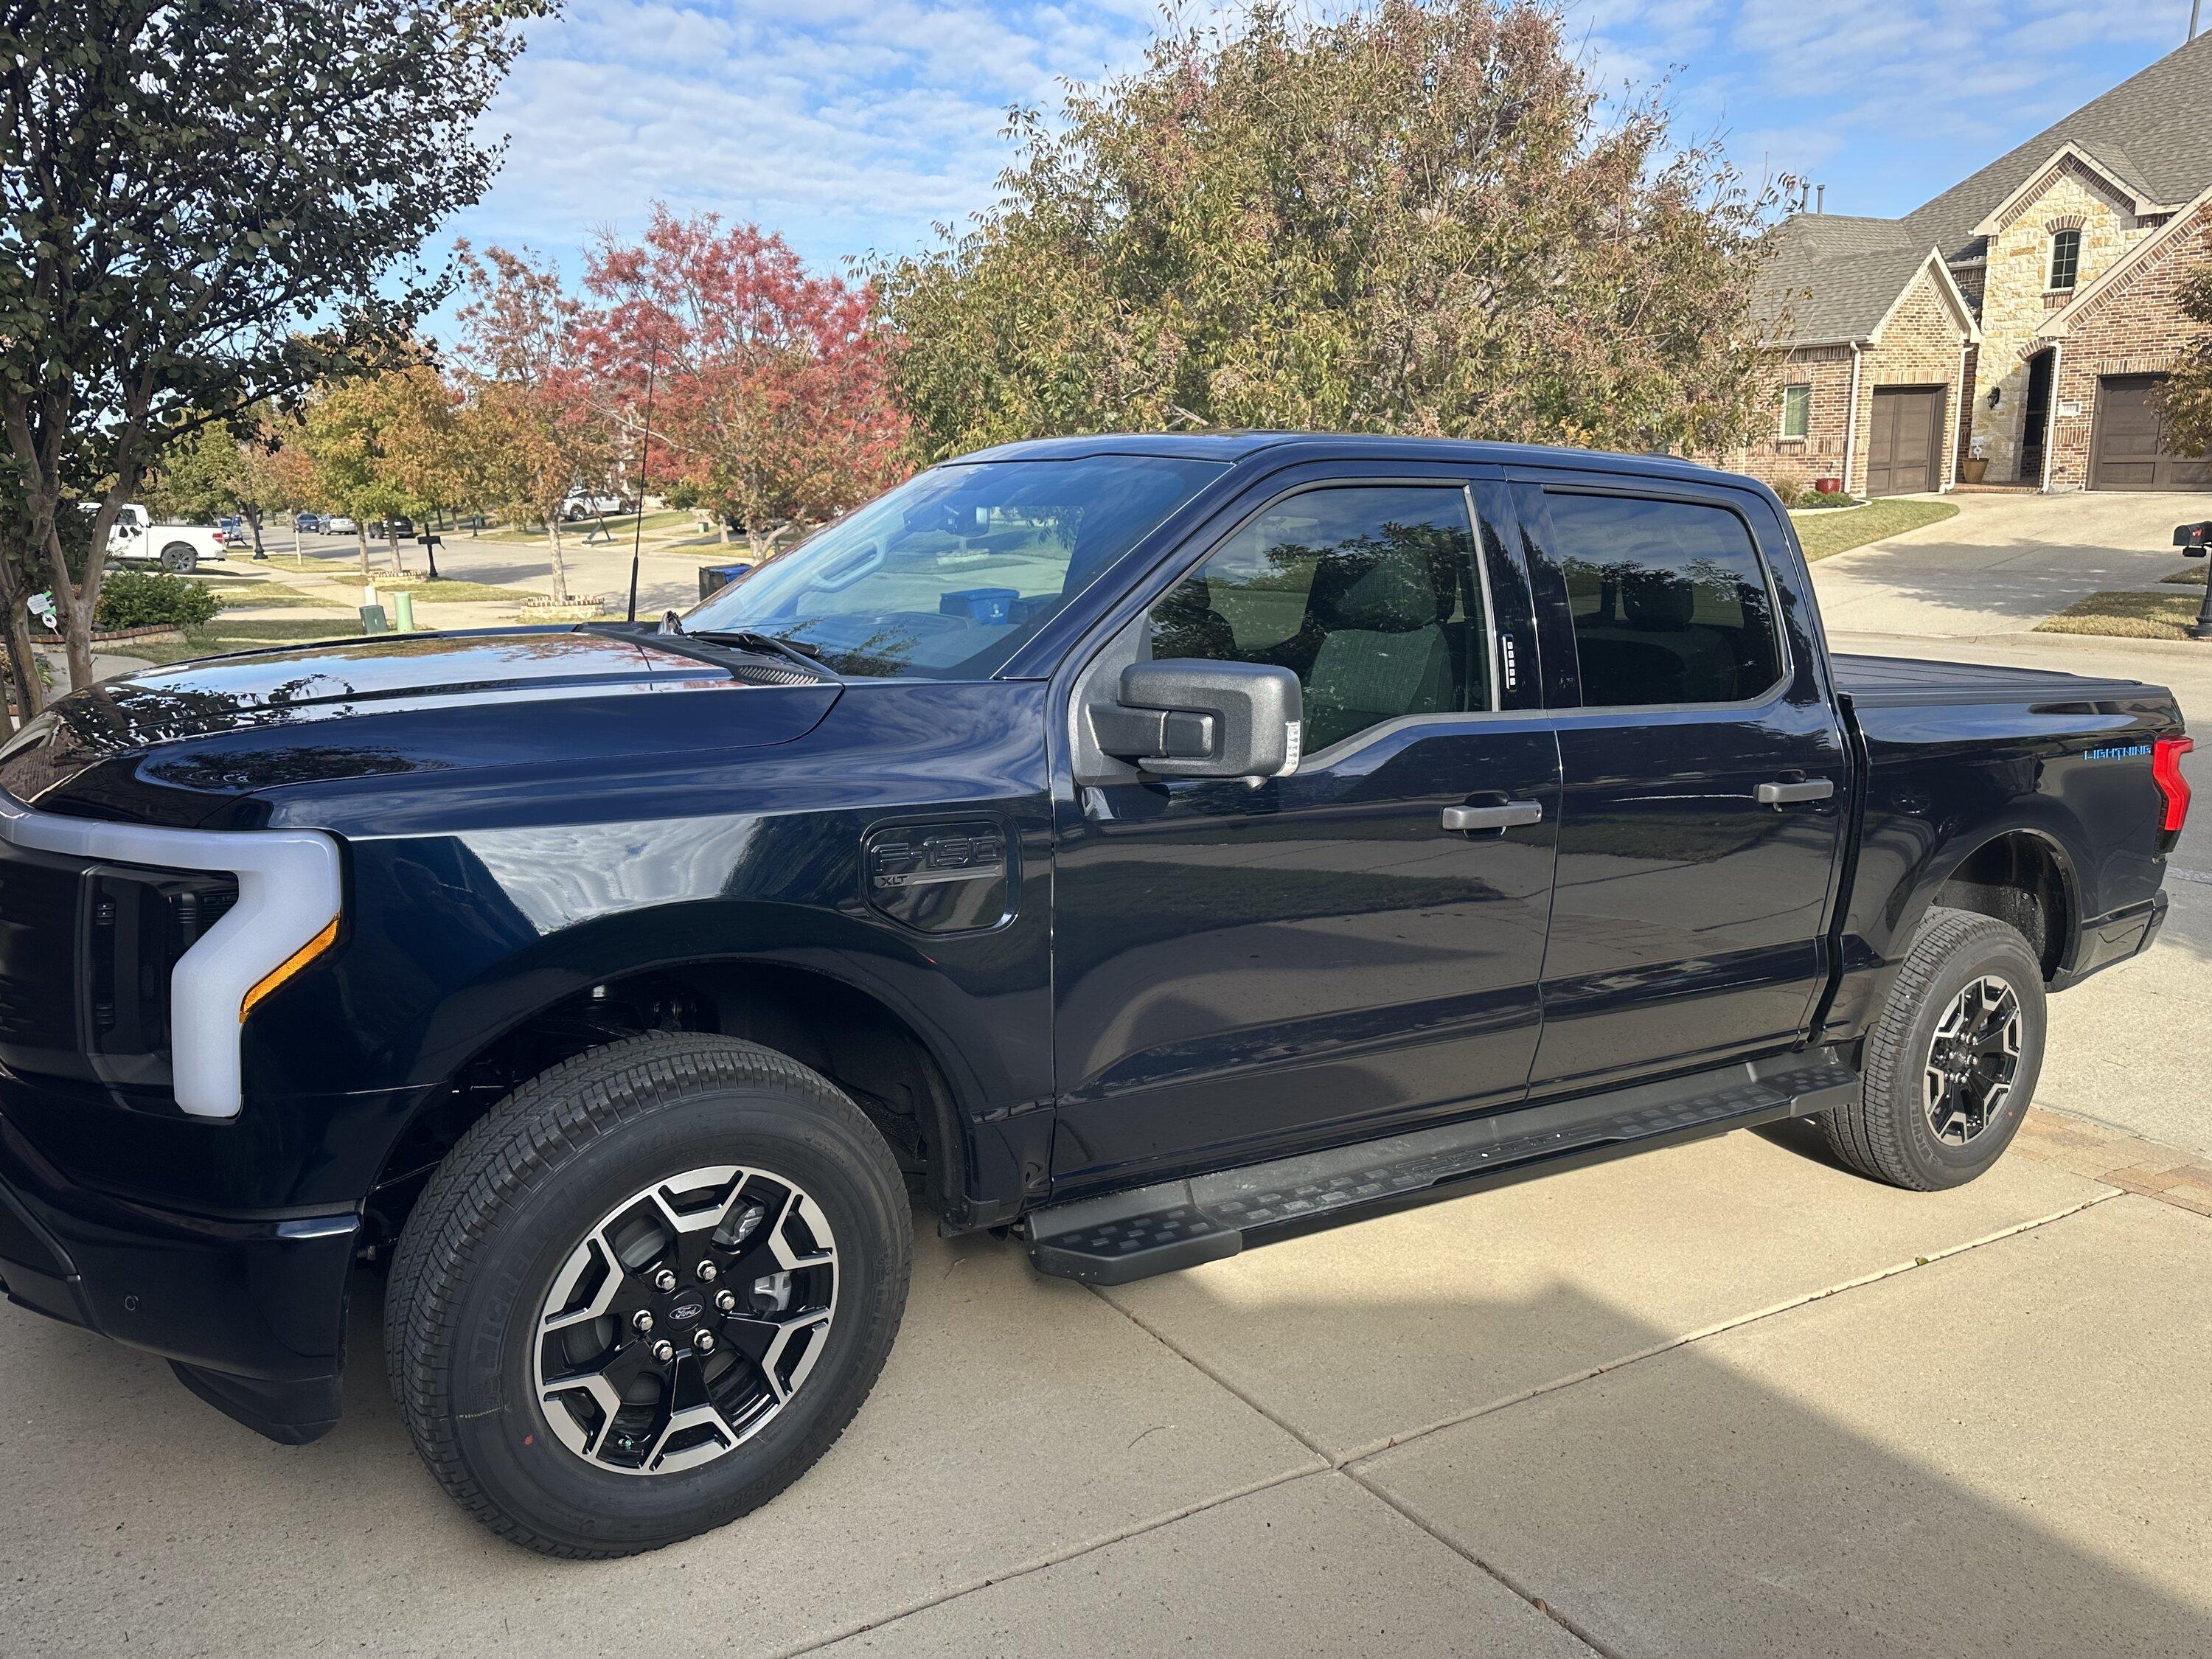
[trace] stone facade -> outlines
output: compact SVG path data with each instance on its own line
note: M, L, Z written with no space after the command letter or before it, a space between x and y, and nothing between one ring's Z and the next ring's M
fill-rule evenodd
M2050 489L2056 490L2087 489L2100 380L2107 375L2157 373L2171 368L2184 343L2200 330L2179 309L2179 289L2193 268L2212 255L2212 206L2199 210L2191 225L2179 228L2102 292L2084 301L2081 315L2069 319L2054 377L2050 435Z
M1809 485L1821 477L1839 477L1854 494L1865 489L1872 413L1871 391L1877 386L1940 386L1945 389L1943 448L1946 460L1958 447L1958 413L1961 354L1971 334L1932 269L1924 269L1912 281L1880 333L1858 350L1858 396L1855 418L1850 405L1854 352L1849 344L1795 348L1778 357L1766 394L1770 433L1752 443L1708 459L1772 483ZM1802 441L1780 435L1784 388L1795 383L1812 387L1808 433ZM1940 486L1951 480L1948 467Z
M2042 479L2021 475L2031 359L2049 344L2037 336L2045 323L2154 228L2158 220L2134 215L2130 198L2073 155L2064 155L2045 169L2014 204L1989 240L1979 309L1982 331L1971 438L1989 460L1989 482L2040 483ZM2054 235L2069 228L2081 234L2076 279L2071 289L2052 290L2048 287ZM1992 388L1999 394L1994 409L1987 399Z

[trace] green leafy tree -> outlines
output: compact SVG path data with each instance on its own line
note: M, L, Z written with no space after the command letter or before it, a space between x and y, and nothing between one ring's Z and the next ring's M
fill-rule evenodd
M1676 144L1656 95L1601 110L1597 89L1564 46L1559 15L1545 5L1483 0L1382 0L1328 21L1264 3L1227 27L1173 27L1137 74L1069 96L1061 122L1017 112L1020 152L995 206L931 252L881 265L873 275L903 343L894 369L930 459L1008 439L1121 427L1209 425L1383 430L1633 447L1714 445L1754 421L1759 363L1749 303L1774 193L1746 189L1711 146Z
M10 539L0 568L0 601L15 617L33 563L43 562L64 621L73 680L89 679L89 630L114 515L161 450L265 399L294 400L317 380L380 362L449 291L448 277L421 264L422 242L450 212L479 199L497 163L498 145L480 137L479 121L522 43L522 25L552 10L556 0L26 0L0 11L0 422L11 467L1 477L0 528ZM79 500L95 504L80 559L68 545Z
M2160 411L2169 440L2184 453L2199 457L2212 450L2212 259L2196 264L2185 276L2177 296L2179 308L2191 325L2186 341L2160 392Z

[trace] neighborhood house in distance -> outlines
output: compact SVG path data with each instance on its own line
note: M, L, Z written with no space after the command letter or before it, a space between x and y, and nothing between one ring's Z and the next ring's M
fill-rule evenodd
M1777 228L1781 248L1765 276L1759 303L1782 356L1770 435L1717 459L1768 480L1840 477L1852 491L1881 495L1949 489L1970 454L1986 458L1985 483L2067 490L2212 489L2212 464L2172 453L2161 432L2154 392L2177 355L2186 328L2175 301L2180 282L2212 246L2212 127L2201 106L2212 71L2212 33L2193 40L1904 217L1887 219L1801 212Z

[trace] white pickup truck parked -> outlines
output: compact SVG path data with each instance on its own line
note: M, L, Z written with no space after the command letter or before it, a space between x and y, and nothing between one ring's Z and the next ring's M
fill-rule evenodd
M171 523L155 523L144 507L128 503L120 508L110 535L108 552L111 560L157 562L161 569L177 574L191 574L202 561L226 559L226 533L220 529Z

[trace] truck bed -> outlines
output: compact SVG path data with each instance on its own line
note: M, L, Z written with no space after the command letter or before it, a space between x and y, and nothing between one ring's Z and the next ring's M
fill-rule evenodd
M1838 654L1832 659L1837 686L1861 708L1902 706L1919 707L1991 702L2027 703L2033 708L2160 695L2161 690L2140 681L2081 676L2062 672L1893 657Z

